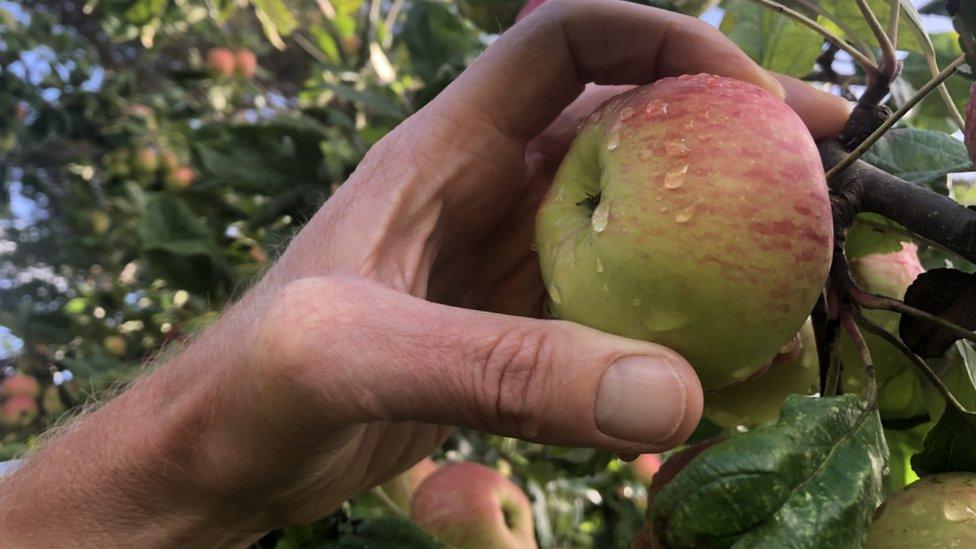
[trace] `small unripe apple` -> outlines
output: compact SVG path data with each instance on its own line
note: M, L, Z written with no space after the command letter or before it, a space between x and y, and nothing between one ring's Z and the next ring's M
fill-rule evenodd
M171 172L179 168L181 164L179 157L175 152L169 149L163 149L160 154L160 163L163 169L167 172Z
M108 231L111 225L111 218L104 211L92 211L90 217L91 229L95 235L103 235Z
M125 338L121 335L113 334L104 338L103 343L103 347L108 354L117 357L122 357L126 355L127 351L127 343Z
M530 502L524 492L511 481L489 467L474 463L458 463L444 466L428 476L416 489L411 504L411 518L441 542L450 547L489 549L530 549L536 547Z
M779 348L797 333L821 292L831 260L832 222L825 177L816 145L802 121L783 101L757 86L726 78L702 74L663 79L615 97L585 119L538 212L536 242L552 315L615 334L663 344L681 353L693 365L706 391L746 379L775 356Z
M873 334L861 330L871 355L879 391L878 398L879 410L884 419L906 418L927 413L923 379L911 360L888 342ZM851 261L853 273L861 288L869 292L901 300L907 289L917 276L924 271L917 254L917 244L903 243L900 251L881 254L870 254ZM847 333L841 333L841 357L844 368L844 390L859 391L865 387L866 377L860 356ZM866 310L863 315L897 336L900 315L894 312L877 310Z
M196 178L196 173L193 168L186 166L181 166L167 173L164 177L164 184L167 189L173 191L178 191L186 189L192 185Z
M206 58L206 68L207 72L214 76L230 77L234 72L235 68L235 54L230 50L223 47L213 47L208 50Z
M0 397L26 396L31 398L35 398L39 396L41 392L41 385L35 377L19 373L17 373L4 380L0 386Z
M249 79L254 76L257 64L257 60L253 51L246 49L239 49L234 54L234 72L239 76Z
M776 420L783 402L791 394L811 395L819 390L819 363L812 323L808 320L793 339L783 347L764 372L759 372L751 378L719 389L705 395L704 416L723 427L730 428L741 425L751 427Z
M925 477L894 493L877 510L867 538L866 549L966 548L976 547L976 473L942 473Z
M645 486L650 486L653 475L658 471L661 466L661 457L657 454L641 454L630 464L637 479Z
M406 471L384 483L382 487L386 494L394 503L405 511L409 512L411 499L417 487L423 480L437 469L438 465L432 459L428 457L419 462Z
M150 175L155 173L159 168L159 156L156 150L150 147L141 147L136 149L132 157L132 168L137 174L144 175Z
M35 398L24 395L19 395L6 398L0 406L0 426L9 429L15 429L29 424L37 416L38 408Z

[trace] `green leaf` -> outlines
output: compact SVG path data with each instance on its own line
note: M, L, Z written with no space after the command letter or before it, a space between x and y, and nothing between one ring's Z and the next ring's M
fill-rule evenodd
M948 173L969 170L972 164L964 144L951 136L940 132L902 127L891 130L872 146L862 158L870 164L917 185L925 186L942 194L947 194L946 177Z
M826 11L842 21L859 37L873 46L877 46L877 42L868 23L863 16L856 3L852 0L819 0L819 5ZM898 39L898 49L916 52L921 52L921 47L914 33L904 23L899 26ZM890 12L890 0L869 0L868 4L884 29L887 25ZM845 34L837 26L821 17L819 22L839 34Z
M976 419L964 415L952 407L947 407L939 421L925 437L923 450L911 458L911 466L920 477L945 472L976 472Z
M658 492L651 504L654 529L668 547L859 547L865 537L872 513L880 501L883 471L888 457L877 412L865 410L863 401L852 395L824 398L814 398L792 395L786 401L776 424L735 436L709 449L695 458Z
M136 0L125 12L126 19L131 23L138 25L148 24L151 20L162 16L165 11L168 4L168 0Z
M728 4L720 29L758 63L769 70L798 76L809 72L813 67L816 59L820 53L823 41L819 34L774 11L747 0L732 0Z
M382 547L386 548L409 549L436 549L444 547L415 523L406 519L390 515L384 515L376 518L365 520L355 525L351 532L341 537L335 547L339 549L369 549Z
M951 132L957 129L951 120L944 104L937 91L934 91L913 109L911 115L912 125L920 128ZM937 62L940 68L944 68L962 53L959 44L958 35L953 31L930 35ZM911 54L904 60L901 78L916 90L920 88L933 77L924 57L918 54ZM971 81L957 71L944 82L958 110L964 112L966 102L969 96L969 88Z
M401 33L417 74L427 82L434 82L446 77L452 77L460 72L467 59L481 49L480 40L472 32L468 31L459 19L450 11L446 5L428 0L419 0L410 11Z
M274 27L277 33L281 35L286 36L295 30L298 26L297 21L283 0L251 0L254 7L264 13L267 19Z
M182 201L164 194L154 194L148 199L145 210L139 220L138 230L142 251L151 266L178 287L201 293L212 291L222 282L226 280L227 275L220 249L212 233L198 216Z

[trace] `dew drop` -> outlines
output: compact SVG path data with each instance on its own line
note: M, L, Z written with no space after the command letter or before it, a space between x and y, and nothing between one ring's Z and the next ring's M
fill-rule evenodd
M619 114L619 120L622 122L631 119L636 113L635 109L631 107L624 107Z
M584 118L580 118L576 123L576 126L575 126L577 134L581 132L585 128L587 121L587 117L582 117Z
M641 301L640 298L635 298L637 297L633 298L631 302L634 307L639 306L641 305Z
M743 367L733 372L732 375L733 379L738 380L742 380L748 377L754 370L748 367Z
M647 149L640 151L638 155L641 160L648 160L654 156L654 152L650 149Z
M594 231L598 233L602 232L605 230L609 220L609 216L610 200L602 200L594 210L591 219L591 224Z
M697 203L697 202L683 209L676 211L674 215L674 218L677 223L685 223L692 219L694 213L694 209Z
M945 504L943 508L943 514L948 521L957 522L966 521L976 519L976 512L970 506L963 504Z
M679 188L684 184L689 166L686 164L681 167L673 170L666 173L664 179L664 186L668 189L675 189Z
M614 150L618 147L620 140L620 135L617 133L612 133L608 139L607 148L610 152Z
M659 208L659 212L663 213L667 211L668 209L669 208L665 205L664 205Z
M694 123L693 119L688 119L683 125L683 129L689 130L693 128L694 127Z
M561 304L561 295L558 289L554 284L549 289L549 294L552 301L557 304Z
M607 284L604 284L602 288L605 291L609 292L610 290Z
M669 142L664 145L665 151L668 155L673 156L683 156L687 154L690 150L684 143L676 141L672 141L674 142Z
M538 251L538 244L537 240L533 239L531 242L530 247L531 251L536 252Z
M596 272L600 273L604 272L604 266L602 262L598 256L596 259Z
M644 110L647 117L652 119L662 117L666 115L668 111L668 104L662 100L655 99L648 103Z
M720 87L722 85L722 81L718 77L712 76L707 76L705 82L707 87L714 88Z

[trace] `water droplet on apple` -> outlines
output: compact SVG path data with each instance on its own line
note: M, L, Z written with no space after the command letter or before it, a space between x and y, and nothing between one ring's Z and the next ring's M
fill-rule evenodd
M665 188L670 189L675 189L679 188L684 184L689 166L686 164L681 167L670 171L665 174L664 183Z
M552 301L557 304L561 304L561 295L558 289L554 284L549 289L549 294Z
M921 515L925 514L926 510L926 506L924 502L916 502L910 506L910 510L913 515Z
M943 506L943 514L948 521L953 522L969 521L976 519L976 511L969 506L964 504L956 504L948 503Z
M536 239L533 239L530 244L530 248L533 252L537 252L538 250L538 243Z
M662 100L655 99L648 103L645 109L646 116L650 119L659 118L665 116L668 111L668 104Z
M631 302L633 306L640 306L641 304L641 300L642 299L634 297Z
M602 288L605 291L609 292L610 290L607 284L604 284Z
M621 109L619 116L619 121L623 122L630 119L635 115L636 111L633 107L625 107Z
M690 74L683 74L678 77L679 80L684 81L690 80L694 78L694 76Z
M748 378L752 374L754 370L749 367L743 367L733 372L732 375L733 379L738 380L742 380Z
M669 208L665 205L663 205L659 208L659 212L663 213L667 211L668 209Z
M607 148L610 152L614 150L618 147L620 140L620 133L611 133L608 139Z
M648 160L654 156L654 152L650 149L645 149L641 151L640 151L638 155L641 160Z
M722 81L719 77L708 75L705 80L706 86L712 88L716 88L722 86Z
M668 155L673 156L683 156L687 154L690 150L684 143L677 141L667 142L664 146L665 151Z
M962 539L955 538L950 541L949 547L961 547L962 543Z
M596 259L596 271L601 274L604 270L604 266L602 262L598 256Z
M684 121L683 128L687 130L691 130L694 126L694 122L693 119L688 118L685 123Z
M695 203L691 205L686 208L682 209L675 212L674 218L677 223L685 223L692 219L694 212Z
M577 134L581 132L585 127L587 122L587 117L583 117L578 120L577 120L575 128Z
M594 210L591 219L591 224L594 231L600 233L605 230L609 220L609 216L610 200L607 199L600 202Z

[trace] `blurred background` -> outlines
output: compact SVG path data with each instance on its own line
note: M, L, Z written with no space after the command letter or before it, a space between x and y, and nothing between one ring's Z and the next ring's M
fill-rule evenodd
M516 17L521 0L55 0L11 2L0 1L0 370L6 380L0 387L0 458L8 459L37 444L40 432L138 374L143 364L168 343L200 329L257 277L291 236L347 177L372 144L435 96ZM601 452L543 447L461 431L442 450L448 459L476 459L512 476L532 497L540 546L627 546L642 522L644 489L636 470ZM822 42L815 34L804 37L809 60L795 48L780 58L769 58L774 40L801 36L793 23L775 19L747 0L644 0L650 4L700 15L727 33L763 64L801 76L810 71ZM367 495L318 525L271 534L266 545L340 539L343 525L383 507ZM943 66L960 52L941 2L919 2ZM913 126L946 131L952 126L934 95L912 113ZM893 94L905 96L929 77L923 60L910 58ZM967 80L954 76L948 83L960 109L967 94ZM838 71L855 71L839 55Z

